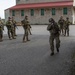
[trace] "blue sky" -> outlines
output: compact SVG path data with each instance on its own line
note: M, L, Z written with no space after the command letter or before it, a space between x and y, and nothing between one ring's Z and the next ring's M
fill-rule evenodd
M0 16L1 18L5 18L4 15L4 10L15 5L16 1L15 3L16 0L1 0L0 5Z

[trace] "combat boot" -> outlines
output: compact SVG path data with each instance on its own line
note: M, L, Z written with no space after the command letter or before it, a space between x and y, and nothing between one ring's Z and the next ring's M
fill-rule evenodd
M26 43L28 41L23 41L23 43Z
M12 38L9 38L9 40L12 40Z
M54 52L53 52L49 55L53 56L54 54Z
M14 37L12 37L12 39L17 39Z
M57 48L57 52L59 52L59 48Z
M27 41L30 41L28 37L29 36L26 37Z

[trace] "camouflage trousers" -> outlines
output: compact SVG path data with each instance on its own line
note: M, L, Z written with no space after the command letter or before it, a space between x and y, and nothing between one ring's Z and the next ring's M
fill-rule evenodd
M28 41L29 40L28 37L28 29L24 29L24 32L23 41Z
M51 51L54 52L54 39L56 42L56 48L59 48L60 47L60 43L59 34L58 36L52 35L51 35L49 39L50 47Z
M12 29L8 29L8 36L10 40L11 37L14 38L14 34Z
M66 37L66 33L68 37L69 35L69 28L65 28L64 30L64 34Z
M0 31L0 41L2 41L3 35L3 31L1 29Z
M63 27L60 27L60 33L63 34Z
M16 36L16 28L15 26L13 30L14 32L14 36Z

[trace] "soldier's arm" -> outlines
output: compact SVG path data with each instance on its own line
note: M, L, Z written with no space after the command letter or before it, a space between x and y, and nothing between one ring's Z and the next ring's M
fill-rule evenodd
M57 23L55 23L56 25L57 31L60 31L60 29Z
M49 32L52 28L52 25L49 24L47 27L47 29Z
M4 30L4 24L1 20L2 29Z
M60 24L60 20L59 19L58 24Z

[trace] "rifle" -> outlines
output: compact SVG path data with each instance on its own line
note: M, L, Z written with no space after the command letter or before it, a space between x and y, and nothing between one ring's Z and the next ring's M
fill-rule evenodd
M16 24L12 24L14 25L14 28L15 26L17 30L18 28Z

